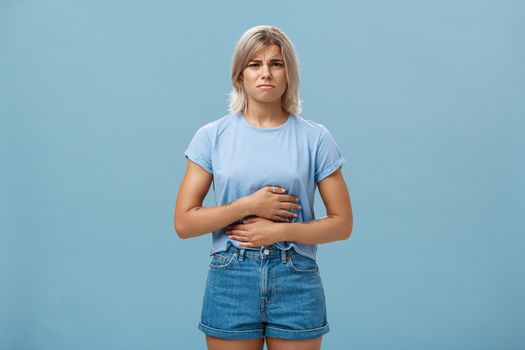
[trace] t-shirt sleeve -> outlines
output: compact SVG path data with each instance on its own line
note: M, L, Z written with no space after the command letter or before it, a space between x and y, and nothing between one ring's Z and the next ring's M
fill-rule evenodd
M189 159L195 163L199 165L209 173L213 174L212 164L211 159L211 143L209 135L209 131L206 125L198 129L193 137L184 153L185 157Z
M315 182L318 183L326 177L330 175L343 165L346 160L342 155L338 147L334 138L326 127L322 126L321 129L321 134L318 143L315 161Z

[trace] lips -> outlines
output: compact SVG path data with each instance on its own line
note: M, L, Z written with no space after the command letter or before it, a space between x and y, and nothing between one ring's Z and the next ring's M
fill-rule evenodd
M275 86L268 84L262 84L257 86L258 87L265 87L269 88L272 87L272 88Z

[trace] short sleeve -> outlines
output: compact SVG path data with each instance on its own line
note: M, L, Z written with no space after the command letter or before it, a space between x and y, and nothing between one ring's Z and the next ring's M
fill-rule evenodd
M212 164L211 159L211 143L209 135L209 128L205 125L198 129L193 137L184 153L185 157L189 159L195 163L199 165L209 173L213 174Z
M318 143L315 160L315 182L318 183L326 177L330 175L343 165L346 160L341 154L335 140L327 128L321 125L321 134Z

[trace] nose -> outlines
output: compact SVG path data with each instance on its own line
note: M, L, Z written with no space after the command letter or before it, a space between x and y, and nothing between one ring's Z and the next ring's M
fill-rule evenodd
M262 74L263 78L271 78L271 72L268 64L264 64L263 67Z

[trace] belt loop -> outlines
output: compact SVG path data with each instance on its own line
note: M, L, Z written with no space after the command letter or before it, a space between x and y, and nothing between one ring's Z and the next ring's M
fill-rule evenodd
M287 263L287 251L285 250L281 250L281 253L282 263Z
M245 250L245 248L241 248L241 250L240 250L238 259L239 261L243 261L244 254Z

